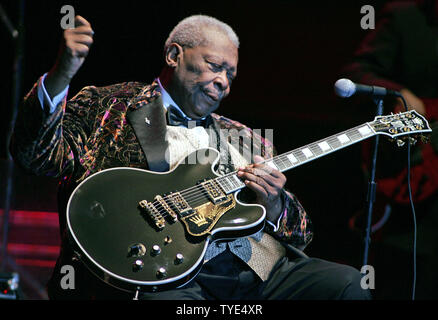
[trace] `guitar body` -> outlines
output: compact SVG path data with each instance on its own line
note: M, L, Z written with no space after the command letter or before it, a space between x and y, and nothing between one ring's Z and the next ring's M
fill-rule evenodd
M145 215L138 203L143 200L153 201L154 197L178 190L191 189L199 180L218 177L212 170L214 164L218 159L218 151L211 149L204 149L197 152L205 159L204 164L187 164L190 156L185 159L172 171L163 173L131 168L114 168L100 171L84 180L72 193L67 208L67 222L70 237L83 262L102 280L121 289L132 291L159 291L180 286L191 280L200 270L207 247L213 241L248 236L262 229L264 225L265 209L259 205L248 205L237 200L237 192L228 196L226 200L216 204L205 202L197 207L191 207L195 210L184 220L180 215L175 222L165 217L165 227L159 228ZM200 218L207 217L206 208L218 213L214 222Z

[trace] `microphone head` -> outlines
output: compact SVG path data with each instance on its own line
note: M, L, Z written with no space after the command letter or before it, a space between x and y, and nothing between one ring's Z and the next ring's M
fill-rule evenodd
M355 92L356 90L356 86L351 80L343 78L344 79L341 79L337 80L334 86L335 93L339 96L345 98L352 96Z

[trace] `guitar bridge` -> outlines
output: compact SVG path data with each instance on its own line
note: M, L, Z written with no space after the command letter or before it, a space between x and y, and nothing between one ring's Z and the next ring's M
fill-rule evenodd
M155 199L162 207L174 223L175 222L176 222L178 218L177 215L171 208L167 203L164 198L159 195L158 194L155 198Z
M155 208L154 204L145 200L143 200L139 202L140 209L144 209L143 210L154 223L156 227L160 230L162 230L165 226L165 221L163 217L156 207Z

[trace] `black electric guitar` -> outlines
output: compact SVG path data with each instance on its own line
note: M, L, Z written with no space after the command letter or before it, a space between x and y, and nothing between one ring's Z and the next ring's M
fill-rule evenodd
M70 237L80 258L100 279L121 289L129 291L159 291L178 287L190 281L199 271L203 263L203 258L209 244L214 241L251 235L264 228L265 210L261 205L239 202L238 193L245 185L234 172L221 176L213 172L220 156L216 150L208 148L196 151L180 162L172 171L161 173L131 168L114 168L103 170L92 175L79 184L70 197L67 208L67 224ZM283 172L378 134L385 135L400 142L404 140L410 142L415 138L431 131L428 122L414 111L377 117L372 121L265 161L270 166Z

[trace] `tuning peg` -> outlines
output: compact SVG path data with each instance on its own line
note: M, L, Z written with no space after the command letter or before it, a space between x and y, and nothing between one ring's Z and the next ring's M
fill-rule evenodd
M407 138L409 139L409 143L412 145L415 145L417 141L417 140L411 137Z
M429 143L430 141L430 137L423 135L421 135L420 138L423 144L424 143Z
M405 145L405 141L401 140L402 139L397 139L397 146L399 147L403 147L401 146Z

